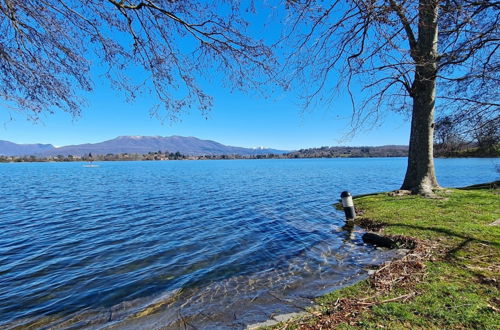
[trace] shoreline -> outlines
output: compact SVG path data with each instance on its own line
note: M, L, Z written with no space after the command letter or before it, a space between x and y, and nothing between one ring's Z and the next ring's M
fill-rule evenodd
M500 248L500 215L494 207L500 202L499 181L453 189L442 189L440 199L429 200L416 196L390 196L390 192L358 196L353 199L360 205L360 215L354 223L366 230L376 232L407 245L408 251L402 258L390 261L373 271L367 279L341 289L334 291L316 299L315 307L296 315L291 314L279 315L270 320L248 326L247 329L308 329L331 328L339 326L400 328L413 326L422 327L483 327L487 328L499 322L500 301L497 297L499 288ZM400 202L411 208L408 199L426 204L439 204L443 212L448 211L446 204L454 208L451 213L460 212L456 207L462 207L468 211L471 206L469 200L477 196L488 197L486 203L488 210L475 210L468 222L462 223L456 222L443 228L439 222L434 227L420 225L402 220L394 219L394 207L385 209L381 202L392 202L393 206ZM460 296L465 288L470 289L470 296L464 296L458 303L478 313L477 317L467 311L455 311L446 306L458 298L453 297L449 303L438 291L445 290L452 296ZM483 253L488 250L490 259L485 268L484 260L476 260L477 247L472 244L478 244ZM473 234L474 230L469 233L467 226L481 226L488 239ZM419 215L428 214L426 209L413 209L404 211L409 214ZM450 285L446 275L452 277L454 286L450 290ZM457 206L455 202L449 200L460 198L462 206ZM449 259L462 252L458 262ZM466 280L463 272L472 272ZM456 232L458 228L464 228L465 233ZM474 216L483 221L475 221ZM409 235L401 235L406 230ZM481 306L480 313L476 311ZM471 281L475 287L471 288Z
M95 163L112 162L159 162L182 161L205 161L222 160L226 161L231 160L290 160L319 159L345 159L349 160L356 159L383 159L406 158L408 156L364 156L356 157L358 156L350 157L276 157L264 155L256 157L251 157L227 155L221 156L185 156L185 158L173 159L103 159L91 160ZM72 160L66 159L62 160L52 159L20 160L2 160L0 157L0 164L27 163L88 163L90 160L78 159ZM487 159L498 160L500 157L486 156L469 156L467 157L435 157L435 159ZM12 157L10 156L0 156L1 157Z
M381 236L391 239L396 243L397 247L388 250L395 250L399 256L378 266L377 268L368 270L368 275L366 279L362 279L356 282L337 289L325 295L327 295L354 286L363 281L367 280L379 285L387 279L388 272L380 273L384 270L394 268L394 266L400 267L401 264L410 264L414 262L415 256L421 259L422 249L425 247L423 243L411 237L386 235ZM268 320L248 325L245 329L250 330L266 329L285 324L290 321L312 318L319 316L316 310L321 308L321 304L315 304L306 311L281 314L277 314ZM377 228L377 224L367 221L356 222L356 225L368 232L374 231L374 228ZM369 195L362 195L353 197L356 198ZM413 251L421 250L416 255ZM320 299L324 296L320 296L314 300Z

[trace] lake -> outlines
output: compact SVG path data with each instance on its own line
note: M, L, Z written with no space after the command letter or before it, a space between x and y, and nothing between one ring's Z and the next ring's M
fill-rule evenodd
M398 189L404 177L407 158L375 158L371 159L315 159L119 162L102 162L95 168L83 167L83 163L18 163L0 164L1 189L0 208L0 329L18 326L71 328L157 328L161 327L242 328L249 324L265 320L273 315L299 311L317 296L365 278L369 268L395 257L396 252L377 249L363 244L359 227L351 233L343 229L343 212L331 207L343 190L350 190L354 195ZM499 164L499 159L436 159L437 178L442 186L455 187L491 181L499 178L494 166Z

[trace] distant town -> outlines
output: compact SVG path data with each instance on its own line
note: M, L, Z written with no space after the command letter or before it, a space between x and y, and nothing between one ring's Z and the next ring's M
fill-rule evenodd
M34 156L36 155L22 156L0 156L0 162L61 162L84 161L156 161L179 160L209 160L232 159L277 159L300 158L348 158L371 157L405 157L407 154L407 147L403 146L384 146L380 147L326 147L306 149L280 154L271 153L251 155L241 155L237 154L223 155L186 155L179 152L159 151L141 154L135 153L99 154L95 155L91 153L82 156L77 155Z

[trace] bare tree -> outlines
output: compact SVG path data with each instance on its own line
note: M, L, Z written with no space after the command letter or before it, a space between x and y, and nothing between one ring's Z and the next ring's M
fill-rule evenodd
M496 115L486 112L486 117L484 112L478 113L474 113L458 111L453 115L447 115L439 117L436 121L435 135L436 149L437 154L452 156L460 153L469 155L497 157L500 151L500 114Z
M456 125L451 116L445 116L436 120L435 127L435 148L436 154L446 156L451 156L462 150L466 143L464 138L460 133L458 125Z
M444 113L466 113L472 116L479 114L492 118L498 109L499 83L499 27L500 3L482 0L345 0L320 1L307 0L289 0L291 28L283 38L292 42L294 51L287 59L288 65L294 67L294 74L289 83L296 79L311 87L304 96L306 106L315 100L320 102L329 101L340 92L347 91L351 97L353 108L353 128L372 118L377 119L382 110L410 111L411 115L411 128L407 171L402 187L415 193L432 194L432 189L439 187L435 174L433 156L434 113L436 106ZM354 98L359 92L363 95L360 101Z
M499 116L492 120L483 120L479 115L479 120L475 121L476 125L475 129L471 133L477 144L479 152L485 155L498 155L500 147L500 116Z
M0 0L0 99L4 100L3 107L24 111L32 118L38 118L40 113L61 109L75 115L79 115L82 105L81 90L90 91L93 87L91 76L91 68L97 61L106 68L105 77L119 90L124 90L129 98L134 98L140 92L150 92L158 101L153 113L175 116L182 110L193 106L204 112L212 106L212 98L200 87L199 76L220 70L232 88L252 88L270 76L274 62L269 48L260 41L249 37L247 31L248 22L244 20L241 11L251 11L251 7L243 8L236 2L228 1L120 0ZM167 112L160 112L160 105Z

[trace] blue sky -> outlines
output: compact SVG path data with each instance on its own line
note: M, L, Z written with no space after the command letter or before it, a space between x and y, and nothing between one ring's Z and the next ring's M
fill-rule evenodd
M150 103L147 98L138 98L134 103L127 103L122 95L109 88L100 88L88 98L89 105L84 109L81 117L75 119L66 113L57 113L43 116L40 122L34 123L26 120L25 115L15 114L12 120L4 111L0 119L0 140L6 140L18 143L49 143L59 146L73 144L100 142L121 135L153 135L168 136L172 135L191 136L218 141L224 144L247 147L263 146L288 150L329 145L365 145L408 144L409 125L403 116L389 113L382 121L379 127L360 131L351 139L344 138L349 129L350 111L348 102L333 103L327 107L310 110L304 112L297 100L285 95L278 95L273 99L266 99L238 92L233 93L217 86L213 95L215 99L214 105L206 120L197 109L181 116L180 121L161 121L149 115Z
M214 97L214 105L206 120L196 108L180 116L180 121L161 121L150 116L149 111L153 101L146 96L139 97L132 103L127 103L123 94L112 89L107 81L97 74L103 69L95 64L93 69L94 83L94 91L86 96L88 106L84 107L81 118L72 118L70 114L58 112L41 116L41 121L34 123L27 120L25 115L10 112L0 105L0 140L6 140L18 143L49 143L59 146L74 144L99 142L122 135L153 135L168 136L173 135L190 136L217 141L229 145L248 147L262 146L288 150L313 147L339 145L366 146L393 144L408 144L409 132L408 119L401 115L387 112L377 127L358 131L354 137L346 140L345 136L349 131L351 110L349 101L342 97L329 104L321 105L306 111L301 108L299 99L292 93L277 92L264 99L256 93L232 92L221 84L222 78L219 74L211 83L203 82L205 91ZM253 32L269 39L276 35L275 31L264 24L268 16L262 15L255 23Z

